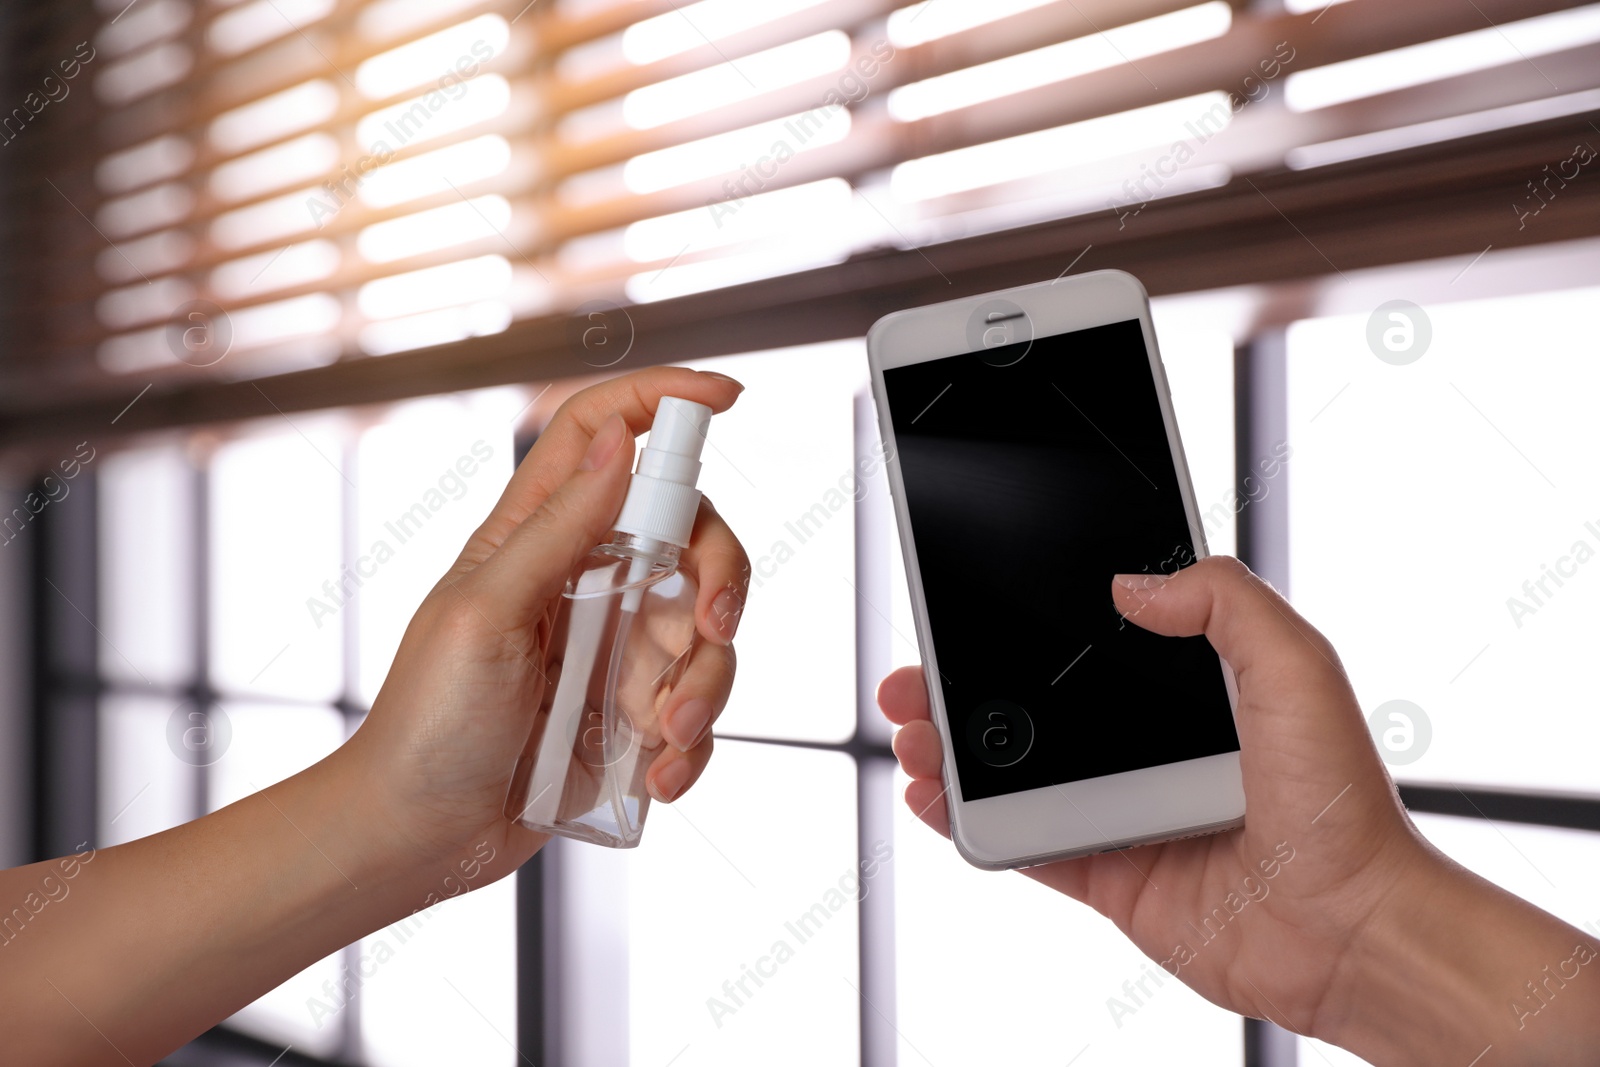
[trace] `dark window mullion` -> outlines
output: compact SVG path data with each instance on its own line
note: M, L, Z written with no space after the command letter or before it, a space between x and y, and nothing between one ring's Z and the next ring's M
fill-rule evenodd
M1235 351L1235 485L1241 489L1260 480L1258 462L1273 455L1276 445L1288 441L1287 404L1286 335L1281 329L1265 332ZM1288 500L1294 464L1290 458L1271 491L1245 506L1237 516L1238 557L1287 597L1289 590Z
M360 551L357 546L359 502L354 480L359 452L359 429L350 429L342 435L341 450L340 512L337 524L340 563L354 574ZM360 647L360 602L358 589L356 599L341 614L341 696L338 703L345 735L349 734L360 707L359 651ZM361 1014L365 1009L362 987L358 986L350 994L350 1000L340 1016L342 1057L353 1062L366 1063L361 1037ZM358 940L342 949L340 956L345 974L360 974L362 943ZM335 984L343 985L342 974Z
M216 710L216 694L211 682L210 612L212 549L210 536L211 480L210 456L191 468L189 479L193 572L190 640L193 653L194 675L186 696L196 709L210 721ZM207 813L211 796L210 767L198 763L192 769L193 796L191 801L193 817L198 818Z
M861 1067L894 1067L898 1050L893 861L879 863L873 850L880 841L892 845L894 835L893 758L886 749L893 732L876 708L876 687L882 675L892 664L892 636L879 612L889 610L892 585L888 539L896 536L894 517L887 496L887 476L881 473L877 482L858 487L855 504L854 589L857 712L855 734L843 749L855 762L857 790L857 863L877 864L872 881L865 882L858 903L858 961L857 975ZM871 393L864 389L852 398L855 470L858 476L880 437Z
M87 469L73 487L72 499L44 507L24 532L33 555L34 679L34 858L43 859L78 851L84 842L98 844L99 674L98 592L98 473ZM33 489L44 497L42 485Z
M1400 782L1397 787L1407 810L1482 820L1554 827L1583 831L1600 831L1600 797L1442 784Z
M1253 484L1259 476L1255 464L1279 442L1287 440L1287 388L1285 335L1281 330L1261 334L1236 350L1234 364L1235 425L1235 487ZM1273 491L1247 505L1237 516L1237 557L1287 595L1288 588L1288 499L1291 470L1285 469ZM1246 1017L1244 1021L1244 1067L1294 1067L1298 1062L1298 1041L1294 1035L1271 1022Z
M561 983L559 951L562 900L558 872L558 856L547 847L540 850L512 876L516 881L515 910L516 934L517 1018L516 1047L523 1055L537 1063L558 1062L561 1048L559 998ZM515 434L513 441L514 468L520 467L538 438L536 433Z
M892 1067L897 1061L898 1048L897 1011L897 976L895 942L895 872L893 858L878 860L878 843L892 845L894 837L894 760L878 757L865 759L856 755L858 807L858 859L874 867L857 869L864 876L867 869L873 869L872 879L861 878L862 894L859 901L858 984L860 995L860 1061L863 1067Z

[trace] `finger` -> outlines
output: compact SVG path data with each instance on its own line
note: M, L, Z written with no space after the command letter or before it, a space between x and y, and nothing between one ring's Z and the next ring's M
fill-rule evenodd
M880 683L877 693L877 700L884 714L891 722L902 725L918 720L927 720L930 716L928 693L922 669L916 666L906 666L893 671Z
M596 432L611 414L619 414L634 436L649 430L661 397L673 396L708 405L716 414L728 410L744 387L725 375L665 365L610 379L578 392L561 405L511 479L489 515L471 537L460 561L468 567L478 564L503 542L576 468Z
M515 526L498 549L462 579L452 581L493 626L502 631L530 624L562 590L576 562L596 545L609 528L621 506L631 470L633 440L623 419L614 415L603 424L574 472L532 513Z
M1250 671L1272 671L1292 662L1308 670L1345 677L1331 644L1270 586L1233 557L1210 557L1172 575L1117 575L1112 582L1113 604L1128 620L1146 630L1168 636L1203 635L1234 670L1242 687Z
M742 616L751 572L749 558L740 542L709 500L702 497L690 544L682 555L683 565L695 575L699 584L696 615L699 632L709 641L722 645L731 643Z
M691 750L707 737L729 698L736 670L736 658L732 646L697 642L691 654L683 675L670 696L662 712L663 734L671 746L682 752Z
M942 747L937 730L929 720L919 720L906 725L895 734L892 743L892 748L904 772L914 779L940 780L943 761Z
M669 803L681 797L700 777L710 759L714 745L714 738L708 735L701 743L688 752L681 752L669 746L656 758L647 774L646 785L648 790L656 800Z
M919 819L947 838L951 836L944 787L940 781L917 779L908 784L904 794L907 805Z
M1332 645L1265 582L1234 558L1213 556L1170 576L1122 575L1113 581L1113 601L1130 621L1150 631L1169 636L1203 635L1236 673L1239 696L1238 724L1249 791L1252 767L1268 769L1281 776L1289 763L1303 786L1306 777L1297 760L1311 761L1320 785L1360 780L1377 786L1377 803L1390 805L1393 795L1358 702Z

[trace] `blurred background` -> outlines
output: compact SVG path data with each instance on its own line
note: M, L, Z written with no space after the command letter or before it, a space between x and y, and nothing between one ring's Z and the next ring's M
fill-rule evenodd
M347 738L372 702L407 620L562 398L596 378L670 360L727 371L750 388L713 427L703 482L756 561L736 687L710 771L684 802L661 810L634 854L555 843L514 877L324 959L172 1058L173 1065L700 1064L1351 1064L1351 1056L1213 1008L1174 981L1127 993L1151 965L1099 917L1019 877L974 871L908 814L872 691L884 672L918 658L869 403L862 335L879 314L922 303L1114 266L1147 285L1212 551L1239 553L1335 640L1420 828L1458 860L1577 924L1600 924L1599 658L1600 524L1593 403L1600 381L1600 6L1535 0L1212 0L698 0L56 0L0 13L0 679L0 861L8 865L129 840L211 811L315 761ZM865 864L864 888L801 945L786 928ZM727 991L783 939L795 953L737 1001ZM398 540L389 527L420 504L428 516ZM1102 708L1110 729L1139 709Z

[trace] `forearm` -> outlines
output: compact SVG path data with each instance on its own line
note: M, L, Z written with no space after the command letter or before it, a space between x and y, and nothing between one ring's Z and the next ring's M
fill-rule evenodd
M316 960L420 906L428 891L416 874L400 871L379 852L348 779L328 760L284 782L194 822L135 842L80 857L70 878L58 860L0 874L0 908L20 907L27 920L9 924L0 940L0 1016L6 1016L6 1044L20 1062L145 1064L159 1058Z
M1439 857L1429 862L1419 884L1401 895L1363 931L1352 950L1337 990L1319 1014L1317 1034L1383 1067L1412 1064L1543 1065L1592 1064L1600 1050L1600 940L1566 923Z

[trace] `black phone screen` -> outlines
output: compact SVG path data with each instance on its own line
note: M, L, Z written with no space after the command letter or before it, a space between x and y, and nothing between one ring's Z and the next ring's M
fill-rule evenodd
M1204 637L1160 637L1124 620L1111 604L1113 574L1170 573L1195 560L1195 553L1139 319L1133 319L883 371L912 532L963 798L973 800L1235 751L1239 748L1220 660Z

